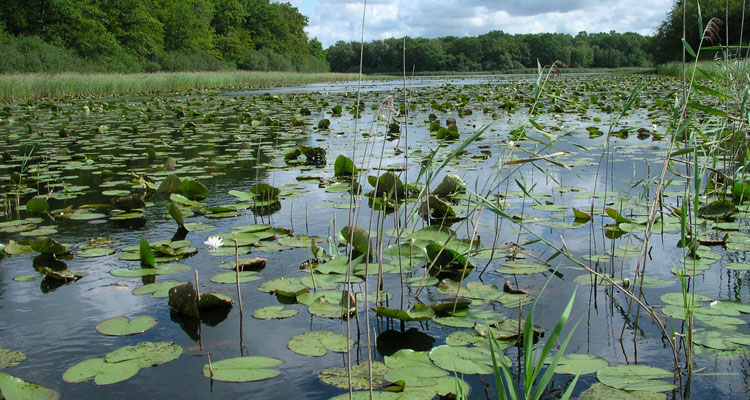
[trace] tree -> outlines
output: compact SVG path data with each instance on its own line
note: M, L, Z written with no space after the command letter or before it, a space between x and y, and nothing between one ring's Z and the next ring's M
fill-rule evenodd
M690 1L678 0L659 27L654 39L654 60L661 63L670 61L681 60L683 46L681 40L683 36L683 4L685 8L685 38L693 49L697 51L703 32L699 31L701 25L705 28L712 18L717 18L723 21L724 26L720 30L718 38L721 44L739 45L743 24L742 18L744 13L744 27L750 26L750 12L743 13L743 0L705 0L700 2L702 20L698 21L698 6L696 1ZM706 58L713 58L716 52L712 51L706 51L701 54ZM727 12L727 2L728 4L728 19L726 18ZM715 43L708 44L704 42L704 45L719 44ZM728 26L728 38L726 32Z

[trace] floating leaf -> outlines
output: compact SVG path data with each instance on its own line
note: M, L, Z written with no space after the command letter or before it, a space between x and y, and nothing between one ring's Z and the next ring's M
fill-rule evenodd
M211 363L210 368L208 364L204 365L203 370L204 376L220 381L231 382L242 382L257 381L272 378L279 375L279 371L270 368L279 365L282 361L274 358L255 356L247 356L227 359Z
M737 210L735 204L730 200L717 200L703 206L699 208L698 212L698 216L705 218L712 219L724 219L728 217L732 214Z
M12 351L8 349L0 348L0 369L11 367L17 365L22 361L26 359L25 354L19 351Z
M137 359L120 362L106 362L104 358L93 358L78 363L67 369L63 375L63 379L67 382L74 383L82 382L93 378L97 385L105 385L120 382L128 379L136 375L141 369L140 363Z
M382 362L373 361L368 366L368 361L364 361L351 368L351 390L361 390L380 387L385 383L384 376L387 371L387 367ZM350 387L349 382L349 371L345 368L323 369L318 375L322 382L342 389L347 389ZM372 381L369 380L370 370L372 371Z
M187 282L175 281L165 281L163 282L153 283L142 286L134 289L132 292L133 295L139 295L152 294L152 297L169 297L169 290L173 287L183 284Z
M351 350L354 345L353 341L348 339L344 335L326 331L312 331L304 334L292 337L288 344L288 348L292 351L299 354L309 356L324 356L327 350L341 353L345 353Z
M597 379L602 383L608 386L620 389L629 390L636 390L656 392L668 391L673 389L675 385L660 380L660 379L673 378L673 373L663 369L655 367L640 365L623 365L607 367L602 369L597 372Z
M96 330L101 334L113 336L121 336L139 334L147 331L154 327L158 322L155 318L148 316L140 316L131 320L124 316L119 316L105 320L96 325Z
M186 179L180 182L179 187L183 195L189 199L193 200L197 200L204 199L208 194L208 190L205 185L197 181Z
M267 320L270 319L282 319L292 317L298 314L299 310L297 309L285 309L285 305L279 305L277 306L270 306L261 308L257 310L252 314L254 318Z
M609 362L603 358L587 354L578 354L571 353L562 355L557 366L555 368L555 373L559 374L578 375L585 375L595 373L601 369L609 366ZM552 359L551 355L545 362L545 364L549 364Z
M54 389L40 385L36 383L28 381L0 372L0 393L5 399L10 400L56 400L60 397L58 392Z
M375 307L374 310L376 314L390 318L394 318L405 322L416 321L427 321L433 319L435 315L434 311L430 308L422 304L416 304L412 309L407 311L399 309L392 309L385 307Z
M215 283L232 284L237 283L237 272L231 271L217 274L211 277L210 281ZM239 282L242 283L255 281L260 279L260 277L256 271L239 271Z
M666 395L662 393L643 391L629 391L610 387L599 383L595 383L588 389L580 394L579 400L666 400Z
M39 252L43 254L54 255L61 255L67 253L67 249L65 245L61 244L53 239L47 236L41 236L32 241L30 245L33 250Z
M49 209L49 205L45 199L41 197L34 197L26 203L26 211L33 213L44 213Z
M295 297L300 294L308 291L309 287L301 283L301 278L284 278L280 278L264 282L258 287L258 290L269 293L274 292L280 295L288 297Z
M135 345L122 347L107 354L104 359L108 363L120 363L132 360L137 361L141 368L145 368L160 365L177 359L182 355L183 351L182 347L172 342L142 342Z
M347 157L342 154L336 158L334 165L334 176L338 178L341 177L349 177L357 175L358 170L353 161Z
M493 372L492 361L491 355L489 349L477 347L458 347L443 345L433 348L429 353L429 358L439 367L447 371L466 374L489 374ZM510 365L510 360L506 358Z

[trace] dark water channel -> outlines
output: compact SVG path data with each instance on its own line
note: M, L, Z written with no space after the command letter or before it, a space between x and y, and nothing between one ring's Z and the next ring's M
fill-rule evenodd
M634 219L646 216L670 141L664 135L671 113L660 103L672 101L677 85L651 76L565 75L549 82L534 119L545 128L546 137L527 123L536 77L454 77L407 80L409 111L407 123L388 109L390 95L396 110L404 100L401 80L368 82L362 95L363 113L357 124L347 108L356 104L356 82L247 92L194 93L157 97L74 99L9 104L0 120L1 150L9 155L0 168L0 179L5 195L4 223L35 216L14 207L17 193L20 206L36 195L47 197L52 216L69 206L74 214L100 213L91 219L32 220L33 228L54 227L49 236L71 248L72 258L62 260L70 270L87 272L80 280L59 286L41 277L20 283L13 278L34 273L35 252L0 259L0 348L24 352L27 359L1 371L57 389L63 398L310 399L329 398L346 392L321 382L316 375L323 369L344 367L347 355L329 352L323 357L300 356L286 348L291 337L312 331L345 332L346 321L312 316L304 304L288 304L300 313L282 320L259 320L251 315L258 308L281 304L279 298L256 289L265 281L310 275L299 266L310 257L307 248L252 247L244 257L264 257L268 260L257 281L242 284L243 317L236 302L229 313L200 321L169 309L166 298L132 295L132 291L146 283L168 280L191 281L197 269L202 289L237 297L235 285L209 282L221 262L234 260L234 255L213 256L203 241L239 226L261 223L338 241L334 234L349 222L349 193L331 192L336 156L346 154L367 175L377 175L379 164L412 183L430 151L437 150L436 165L474 131L488 125L487 130L433 180L432 189L447 175L460 175L470 191L504 201L504 210L524 222L500 221L487 209L480 214L462 197L453 205L466 220L452 225L459 238L470 239L476 225L482 248L518 248L519 258L549 260L549 269L535 274L495 273L508 260L506 249L493 258L471 258L478 267L466 276L466 282L480 281L502 288L506 280L535 297L549 278L537 306L535 323L550 331L574 290L578 288L569 325L579 324L565 353L595 354L613 365L641 364L673 370L672 352L650 316L629 309L628 297L608 286L592 286L573 279L590 275L538 240L535 234L559 247L564 241L572 256L617 278L632 278L639 259L632 253L598 262L584 260L626 246L641 246L644 233L637 227L614 238L601 227L614 221L602 211L609 206ZM142 238L152 241L172 238L178 228L164 207L169 198L158 193L147 196L142 218L131 222L114 221L111 207L86 207L98 204L109 205L116 194L148 194L137 177L159 182L171 173L201 181L207 188L206 207L239 203L230 190L247 191L257 182L281 188L280 209L266 216L241 207L234 217L186 216L186 222L213 225L205 231L192 231L185 237L198 252L178 261L190 268L180 274L138 278L112 276L110 270L137 267L137 263L119 258L125 247L137 245ZM171 341L183 347L183 354L172 362L143 370L129 380L109 385L64 382L63 373L76 363L143 341ZM748 357L744 351L733 354L697 353L692 392L693 398L746 398ZM423 351L444 344L447 336L461 329L433 322L401 322L369 313L373 356L377 361L403 347ZM646 274L655 284L644 288L642 300L659 311L664 305L659 296L681 290L673 269L680 266L684 251L675 245L681 234L673 229L652 235ZM718 262L690 280L697 292L715 299L748 303L747 273L723 268L729 262L743 261L744 253L713 246ZM240 356L265 356L283 360L276 378L249 383L212 382L201 373L209 352L213 361ZM389 307L408 309L419 302L429 304L447 297L428 285L415 300L416 288L401 284L398 274L385 274L384 289L392 294ZM146 333L130 336L103 336L94 329L100 321L119 316L153 315L159 323ZM322 167L284 162L284 151L303 144L327 149L327 162ZM354 363L368 358L363 301L359 303L359 321L350 321L355 347L350 356ZM460 140L442 143L428 132L431 112L444 127L448 118L455 118ZM664 206L682 205L685 178L667 173ZM90 238L109 238L115 254L88 258L77 254ZM606 134L633 87L643 85L638 104L619 122L607 146ZM473 399L486 399L485 386L495 389L492 375L465 375ZM375 231L378 216L363 199L355 225ZM35 239L5 226L0 231L0 243ZM492 302L482 307L518 319L519 307ZM593 202L595 214L591 222L576 226L572 209L589 210ZM386 140L386 120L400 121L401 139ZM659 314L668 330L683 331L683 321ZM577 384L576 395L598 381L595 375L584 375ZM508 165L510 157L517 160L558 153L546 160ZM551 398L573 377L557 375ZM406 225L420 230L426 223L417 213ZM394 228L395 216L383 217L384 232ZM167 156L176 160L176 171L163 171ZM22 172L22 186L14 185L11 172ZM322 117L330 119L330 129L315 128ZM423 263L406 277L424 275ZM331 115L335 104L343 107L342 117ZM505 350L517 367L517 350ZM397 240L382 234L384 248ZM256 123L268 115L279 124ZM604 134L597 137L587 127L598 127ZM737 217L741 232L746 231L745 219ZM374 189L362 178L365 194ZM525 124L526 139L516 132ZM406 202L406 208L419 207L419 202ZM471 115L459 115L459 109L472 110ZM311 115L297 115L305 107ZM293 118L306 123L295 127Z

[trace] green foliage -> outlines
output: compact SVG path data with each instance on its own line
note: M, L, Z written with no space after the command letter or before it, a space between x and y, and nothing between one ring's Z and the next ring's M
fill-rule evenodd
M328 72L328 66L322 46L317 39L309 40L304 30L309 20L290 4L262 1L230 0L105 0L94 2L86 0L60 0L52 2L31 2L20 0L8 0L0 5L0 48L4 55L0 63L0 72L145 72L168 71L212 71L238 68L265 71Z
M542 65L549 65L558 60L572 67L588 68L593 67L607 68L648 66L651 62L651 55L645 52L644 48L650 48L651 39L636 33L618 33L614 32L589 34L584 31L575 36L553 33L511 35L497 30L475 37L445 37L434 39L405 37L407 70L414 66L416 71L454 71L458 72L505 71L535 67L538 59ZM401 71L403 62L400 56L405 40L392 38L364 43L363 67L366 73ZM359 43L339 41L325 52L332 71L343 72L357 71L359 64Z

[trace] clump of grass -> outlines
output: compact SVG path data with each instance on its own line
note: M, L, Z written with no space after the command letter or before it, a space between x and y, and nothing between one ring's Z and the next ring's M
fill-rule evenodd
M11 101L47 98L101 96L113 96L146 93L173 92L196 89L257 88L301 85L311 83L356 80L358 74L324 73L269 72L246 71L228 71L224 72L194 72L123 74L85 74L73 73L51 74L14 74L0 75L0 101Z

